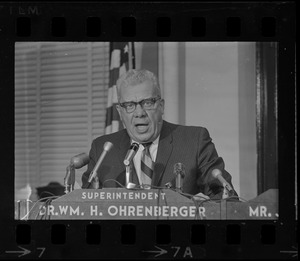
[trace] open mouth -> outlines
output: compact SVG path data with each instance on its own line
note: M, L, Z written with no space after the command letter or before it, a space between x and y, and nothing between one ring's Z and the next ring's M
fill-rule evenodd
M145 123L140 123L142 124L135 124L136 129L139 131L143 131L147 130L149 125Z

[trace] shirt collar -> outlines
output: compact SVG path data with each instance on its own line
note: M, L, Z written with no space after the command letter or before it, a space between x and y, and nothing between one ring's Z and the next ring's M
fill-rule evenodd
M152 143L152 145L158 145L160 136L159 134L158 136ZM134 140L131 140L131 144L134 143L135 143L142 144Z

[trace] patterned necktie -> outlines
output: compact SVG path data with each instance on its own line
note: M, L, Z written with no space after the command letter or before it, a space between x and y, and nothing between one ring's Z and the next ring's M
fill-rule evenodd
M144 147L144 149L142 153L141 162L142 180L143 182L141 183L151 185L152 178L153 174L154 167L154 163L152 160L151 155L149 149L152 143L153 142L149 143L142 144Z

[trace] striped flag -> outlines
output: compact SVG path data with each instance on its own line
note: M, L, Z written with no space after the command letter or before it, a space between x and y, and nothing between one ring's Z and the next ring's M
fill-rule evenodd
M130 68L135 68L134 61L134 48L133 43L125 42L110 42L110 63L109 80L108 97L106 113L105 134L116 132L124 128L116 108L116 104L118 103L117 97L116 84L117 79Z

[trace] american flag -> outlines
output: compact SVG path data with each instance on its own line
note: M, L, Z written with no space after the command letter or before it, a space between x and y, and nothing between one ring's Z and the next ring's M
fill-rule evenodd
M120 75L121 75L125 72L130 68L135 68L134 59L134 47L133 43L125 42L110 42L110 63L109 80L108 97L106 113L105 134L116 132L124 128L116 108L116 104L118 103L117 96L116 86L116 82Z

